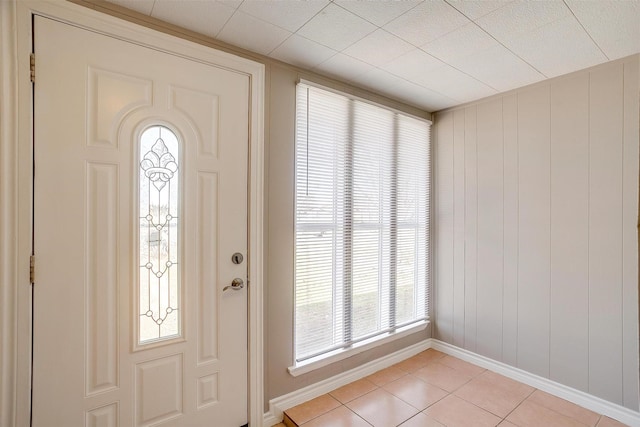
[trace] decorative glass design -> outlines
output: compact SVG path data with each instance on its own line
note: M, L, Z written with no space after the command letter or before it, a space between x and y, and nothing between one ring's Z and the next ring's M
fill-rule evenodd
M139 343L142 344L176 337L180 335L180 300L179 241L179 146L177 136L165 126L151 126L142 133L140 144L139 188Z

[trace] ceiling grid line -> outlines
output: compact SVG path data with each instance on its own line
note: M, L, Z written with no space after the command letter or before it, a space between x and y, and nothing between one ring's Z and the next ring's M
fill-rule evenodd
M477 23L476 20L486 16L486 14L478 18L472 19L470 18L462 12L458 10L458 12L468 18L471 22L474 25L506 49L515 56L528 65L543 76L548 77L547 75L519 55L515 52L514 52L507 46ZM451 0L444 0L446 3L455 8L455 7L451 5Z
M142 14L262 55L348 83L427 111L435 111L468 102L640 52L640 0L617 1L613 0L405 0L399 1L375 0L85 0L90 1L106 1Z
M582 28L584 31L594 44L608 60L610 60L609 56L606 53L596 41L585 27L581 21L575 14L574 12L565 0L562 0L565 5L569 11L570 11L574 18Z
M216 32L216 36L215 36L217 39L220 34L225 28L229 22L233 17L236 13L239 7L244 1L245 0L243 0L241 4L236 8L234 10L231 15L227 18L225 22L220 29ZM155 1L157 1L158 0L154 0L154 7L155 5Z

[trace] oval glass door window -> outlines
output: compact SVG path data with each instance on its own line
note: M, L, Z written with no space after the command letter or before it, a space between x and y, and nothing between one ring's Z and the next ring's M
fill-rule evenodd
M139 345L177 337L181 335L180 266L179 206L180 200L179 142L176 135L167 127L158 125L147 128L142 134L139 143L139 259Z

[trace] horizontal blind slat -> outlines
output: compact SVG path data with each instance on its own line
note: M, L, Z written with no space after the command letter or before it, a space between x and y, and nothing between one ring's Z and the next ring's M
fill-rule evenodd
M429 125L423 121L314 87L298 84L297 89L295 175L295 359L300 361L353 345L364 340L391 332L402 325L426 319L428 312L429 249Z

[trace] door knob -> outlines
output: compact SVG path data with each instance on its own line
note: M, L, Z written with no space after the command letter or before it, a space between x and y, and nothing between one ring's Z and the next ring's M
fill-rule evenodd
M231 284L223 288L223 292L229 289L237 290L241 290L244 286L244 281L240 278L234 278Z

